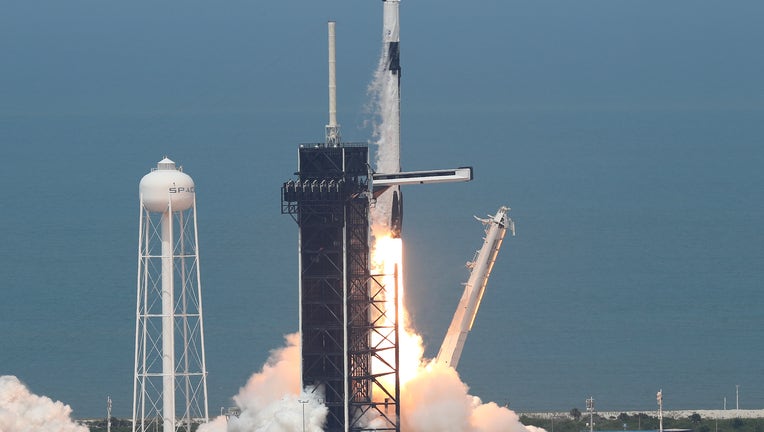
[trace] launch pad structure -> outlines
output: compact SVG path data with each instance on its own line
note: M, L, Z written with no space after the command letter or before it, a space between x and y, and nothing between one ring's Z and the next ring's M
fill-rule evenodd
M383 431L400 432L399 330L401 321L399 307L399 272L396 267L392 275L375 275L370 272L370 204L382 193L392 190L398 196L397 207L393 205L390 224L394 236L400 236L402 216L400 185L468 181L472 179L472 168L407 172L401 172L398 165L386 173L373 173L370 166L368 144L342 143L336 117L335 47L334 22L329 22L329 118L324 143L300 145L298 153L297 179L284 182L281 191L281 212L292 216L298 225L299 289L299 323L301 339L301 388L321 399L328 411L325 427L326 432ZM386 19L397 26L397 0L387 0L385 4ZM390 43L390 53L397 59L397 44ZM399 64L395 59L394 75L400 76ZM393 286L385 286L383 280L392 280ZM386 17L389 13L396 15L393 20Z
M299 227L300 320L302 359L302 386L321 393L328 412L325 431L369 431L368 422L374 420L374 431L398 431L400 385L398 375L398 311L385 310L385 290L369 272L369 232L370 178L367 145L344 145L330 146L318 144L299 148L297 180L286 181L282 188L282 213L293 215ZM371 370L375 361L385 365L383 372Z

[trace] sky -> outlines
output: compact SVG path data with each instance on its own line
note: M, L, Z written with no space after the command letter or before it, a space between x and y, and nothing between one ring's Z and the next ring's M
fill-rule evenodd
M500 1L446 2L403 0L401 4L402 118L402 163L405 170L474 165L477 178L469 184L406 190L407 277L411 286L410 307L433 356L467 276L463 266L480 244L480 227L471 218L509 204L519 235L507 241L488 292L495 295L479 314L491 328L476 328L463 359L465 381L480 395L524 409L570 409L596 390L613 400L611 409L630 409L638 399L650 407L653 389L689 370L693 376L714 376L720 366L741 369L705 387L686 386L687 402L713 407L741 381L762 373L747 360L761 354L760 317L752 306L760 303L762 240L757 228L764 220L760 194L764 108L763 5L760 1ZM75 415L96 416L111 391L117 415L129 415L132 377L138 181L165 153L187 168L200 186L201 249L212 406L223 405L296 326L296 227L289 217L280 215L278 188L295 170L296 143L321 141L326 120L326 20L337 20L338 110L345 140L366 141L370 136L367 89L379 55L381 35L380 1L151 1L33 0L4 3L0 15L0 137L2 225L0 278L7 301L1 307L0 375L16 375L34 391L71 404ZM654 345L677 348L683 361L659 363L655 376L646 371ZM617 400L630 381L646 381L633 399ZM667 327L647 324L667 315L677 319ZM491 381L513 370L500 390ZM604 322L586 310L604 311ZM718 344L727 355L704 348Z

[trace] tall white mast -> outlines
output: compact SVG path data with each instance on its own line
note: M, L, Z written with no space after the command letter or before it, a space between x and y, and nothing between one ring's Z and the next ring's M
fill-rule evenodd
M335 21L328 21L328 78L329 82L328 86L329 90L329 122L326 127L326 145L335 147L340 145L341 138L339 125L337 121L336 86L336 74Z
M133 411L133 431L155 430L161 424L164 431L191 431L193 422L208 421L208 411L201 294L195 197L195 185L190 176L177 169L174 162L166 158L158 163L157 168L142 178L140 185L140 205L135 358Z

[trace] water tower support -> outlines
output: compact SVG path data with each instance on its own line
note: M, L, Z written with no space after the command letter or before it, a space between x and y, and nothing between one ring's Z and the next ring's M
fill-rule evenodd
M209 417L208 411L200 278L195 193L193 179L175 167L174 161L164 158L157 168L142 178L140 186L140 205L136 321L133 415L133 432L155 430L190 432L200 422L206 422Z

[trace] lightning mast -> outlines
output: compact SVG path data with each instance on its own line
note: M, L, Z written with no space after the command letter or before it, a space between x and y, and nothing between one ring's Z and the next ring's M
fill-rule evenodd
M299 226L298 238L301 357L301 384L306 392L319 394L328 412L324 429L328 432L357 432L370 430L399 432L400 396L398 367L397 312L384 310L385 299L383 290L371 287L372 276L369 270L369 216L371 175L368 162L368 145L341 142L336 117L334 22L329 22L329 119L325 143L301 145L298 151L298 178L284 183L282 189L282 213L291 215ZM372 364L385 362L390 367L383 372L372 371ZM390 361L387 357L390 353L396 360Z
M495 215L487 219L475 218L487 226L483 245L472 261L467 263L467 267L471 269L471 273L458 306L436 359L438 363L449 365L455 369L458 364L468 334L472 327L490 276L491 271L508 228L514 233L514 222L507 215L508 207L501 206Z
M326 145L333 147L339 146L341 141L340 127L337 121L336 88L336 43L335 28L336 24L333 20L328 23L328 76L329 82L328 86L329 94L329 122L326 127Z
M177 168L172 160L164 158L156 168L142 178L139 186L140 202L134 384L133 411L133 432L155 430L161 427L164 432L192 431L192 423L207 422L208 411L201 296L195 192L195 186L191 177Z

